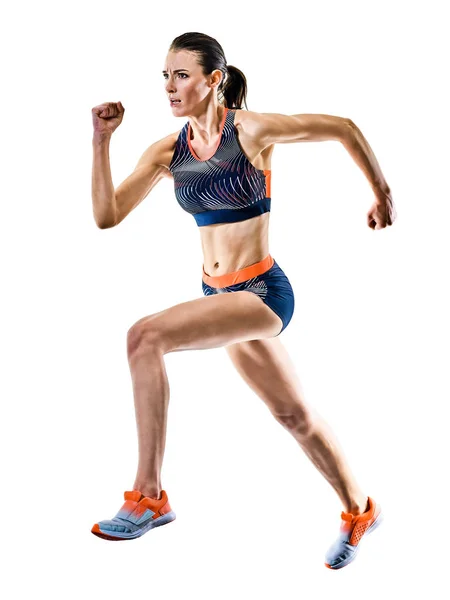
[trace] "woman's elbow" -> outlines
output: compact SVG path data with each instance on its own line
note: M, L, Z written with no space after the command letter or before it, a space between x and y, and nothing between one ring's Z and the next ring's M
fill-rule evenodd
M117 225L117 223L116 222L108 221L96 221L96 224L99 229L108 229L113 227Z

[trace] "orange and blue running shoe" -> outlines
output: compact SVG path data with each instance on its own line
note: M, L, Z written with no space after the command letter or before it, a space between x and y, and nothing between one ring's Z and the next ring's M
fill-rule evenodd
M159 499L147 497L137 490L123 492L124 496L125 502L117 514L110 520L104 520L97 523L92 527L91 532L97 536L107 540L127 540L139 537L151 529L165 524L175 520L176 516L171 509L166 492L162 490Z
M370 533L379 526L383 518L381 508L372 498L368 497L368 509L364 513L357 515L350 513L342 512L340 533L338 538L329 549L325 558L325 566L331 569L338 569L347 565L355 558L360 547L362 538L367 534Z

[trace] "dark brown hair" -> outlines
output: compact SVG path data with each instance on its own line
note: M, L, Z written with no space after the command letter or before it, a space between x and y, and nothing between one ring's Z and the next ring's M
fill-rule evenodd
M176 37L172 42L168 51L176 52L182 50L196 53L198 57L197 62L202 67L202 71L205 76L211 74L213 70L219 69L223 73L223 77L218 89L218 98L220 102L230 109L242 109L242 103L248 109L246 101L247 91L247 83L245 75L237 68L231 65L227 65L225 55L222 47L217 40L205 34L194 32L189 32Z

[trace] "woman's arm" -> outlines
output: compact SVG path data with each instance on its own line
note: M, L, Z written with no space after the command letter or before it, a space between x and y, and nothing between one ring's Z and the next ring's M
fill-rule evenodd
M121 102L105 102L92 108L93 128L94 126L93 143L92 195L94 219L98 227L102 229L113 227L120 223L149 193L158 182L167 174L169 163L175 144L177 134L172 134L152 144L141 157L132 174L123 181L115 191L111 174L109 151L110 141L112 134L122 122L125 110Z
M110 136L100 137L94 134L93 147L92 194L94 218L98 227L104 229L116 226L142 201L165 175L167 170L162 162L166 159L167 151L173 144L173 133L162 140L154 143L143 153L132 173L115 190L112 181L109 154Z
M350 120L348 120L349 126L347 133L341 141L344 146L356 163L361 169L367 178L373 190L376 197L390 196L390 189L382 173L377 160L369 144L358 127Z
M388 225L392 225L397 216L396 209L392 198L391 191L382 173L377 160L369 144L358 127L349 119L350 127L345 137L341 140L344 146L357 164L361 169L367 178L375 195L375 200L367 215L367 224L372 229L381 229Z
M99 228L107 228L115 225L117 211L114 186L112 180L109 153L111 134L94 134L93 139L92 194L93 210L95 222Z
M375 203L368 214L368 223L371 228L378 229L392 224L396 217L396 213L392 199L390 189L382 173L376 158L369 144L357 126L349 119L336 116L321 114L309 114L287 115L272 113L259 113L247 111L245 120L252 133L260 142L263 148L275 143L288 143L304 141L327 141L331 140L340 141L366 176L376 197Z
M254 113L248 112L254 122L255 135L261 139L265 147L275 143L283 143L325 141L340 141L364 173L369 181L376 195L378 191L389 194L389 188L384 178L379 165L367 141L357 126L349 119L331 115L319 114L307 114L287 115L272 113Z

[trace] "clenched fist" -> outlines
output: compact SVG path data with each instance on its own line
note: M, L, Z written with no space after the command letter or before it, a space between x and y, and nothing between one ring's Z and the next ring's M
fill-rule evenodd
M379 192L374 203L367 214L367 223L370 228L376 230L382 229L393 224L397 217L397 212L391 194L387 193Z
M121 124L125 110L120 101L116 103L112 102L106 102L92 108L92 116L93 120L94 134L107 134L111 135L120 124Z

